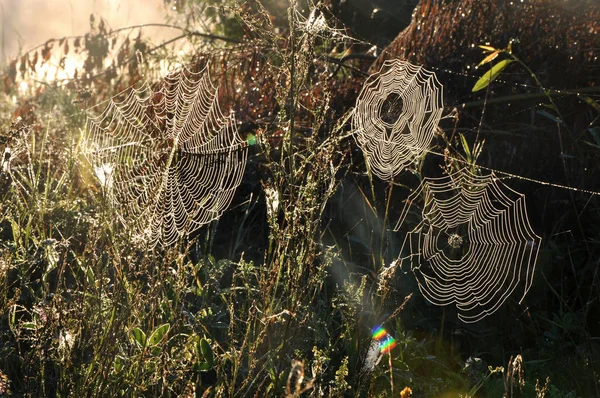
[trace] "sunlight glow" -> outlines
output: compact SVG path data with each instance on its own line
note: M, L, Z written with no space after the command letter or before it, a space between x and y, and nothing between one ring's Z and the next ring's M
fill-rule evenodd
M19 83L19 93L20 95L24 95L27 93L29 86L27 82L25 81L23 81Z

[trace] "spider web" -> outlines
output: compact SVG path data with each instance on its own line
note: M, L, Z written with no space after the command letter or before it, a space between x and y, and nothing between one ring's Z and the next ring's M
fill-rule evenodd
M410 195L395 229L397 231L405 220L412 203L423 194L425 199L422 211L422 221L406 236L402 251L407 245L410 252L411 269L416 277L420 290L427 300L438 306L455 304L458 311L458 317L465 323L476 322L496 311L520 285L523 290L521 302L531 286L541 241L531 228L527 215L524 195L512 190L498 179L494 173L484 176L477 176L464 168L445 177L435 178L425 177L419 188Z
M369 77L358 97L352 124L356 139L365 154L373 174L384 180L391 180L409 165L413 163L425 153L431 144L443 110L443 88L433 72L428 71L422 67L413 65L408 62L399 60L389 60L384 62L380 71Z
M225 116L219 108L218 89L212 84L207 67L198 73L183 68L166 76L158 89L152 90L147 83L139 89L130 89L124 100L111 99L102 113L96 117L87 116L86 154L96 173L110 202L114 204L122 223L132 228L136 236L152 246L159 242L169 246L178 239L220 216L229 205L244 173L247 156L247 144L239 138L233 115Z

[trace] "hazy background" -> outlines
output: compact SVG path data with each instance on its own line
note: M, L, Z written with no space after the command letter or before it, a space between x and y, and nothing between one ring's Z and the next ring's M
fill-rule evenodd
M20 51L25 51L51 38L57 38L73 35L82 35L89 31L91 14L104 18L112 29L139 24L165 21L165 6L163 0L0 0L1 35L0 44L0 63L4 63L8 59L15 57ZM143 30L146 36L160 36L163 34L155 30ZM173 32L163 32L167 34Z

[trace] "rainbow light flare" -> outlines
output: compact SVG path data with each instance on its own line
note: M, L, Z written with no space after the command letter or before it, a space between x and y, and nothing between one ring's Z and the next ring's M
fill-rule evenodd
M388 334L386 330L380 325L372 329L372 335L373 339L379 342L379 348L381 353L384 354L390 352L397 344L395 340L392 336Z

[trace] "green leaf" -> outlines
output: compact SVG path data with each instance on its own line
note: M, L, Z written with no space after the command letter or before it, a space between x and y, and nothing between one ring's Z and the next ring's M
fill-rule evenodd
M50 272L58 267L59 258L58 254L54 248L54 247L50 246L45 248L44 249L47 266L42 278L44 282L47 282L47 278Z
M472 156L467 142L466 139L463 134L459 134L463 148L467 157L467 160L470 164L472 161Z
M536 113L558 124L562 124L562 121L557 117L543 110L537 110Z
M212 365L207 362L201 362L197 364L197 369L200 371L207 371L211 369L212 367Z
M567 159L576 159L576 156L564 153L562 153L561 152L560 157Z
M120 373L122 370L124 366L124 359L122 356L118 355L115 357L114 364L114 368L116 373Z
M89 285L94 286L95 282L95 278L93 270L90 266L87 266L86 269L86 277Z
M590 127L588 129L594 140L597 145L600 146L600 128L598 127Z
M203 288L201 280L197 277L196 278L196 288L194 294L195 294L199 297L201 297L203 293Z
M194 347L196 355L196 356L199 360L202 356L200 345L200 340L196 337L194 340Z
M35 330L37 327L35 322L24 322L20 325L22 329Z
M203 337L200 341L200 348L203 356L208 364L212 367L214 363L214 356L211 348L209 342L204 338Z
M11 330L15 327L16 323L16 316L17 304L13 305L11 309L10 321L10 325Z
M161 347L159 346L155 346L151 348L150 351L153 356L159 356L161 352Z
M21 229L18 223L11 219L10 221L13 234L13 241L15 242L19 242L19 240L21 233Z
M481 90L487 87L491 81L495 80L499 75L508 65L514 61L510 59L506 59L499 62L491 68L489 72L486 73L477 81L472 90L472 92L476 92Z
M146 335L141 329L136 327L130 333L131 336L140 348L142 348L146 347Z
M170 328L170 324L168 322L157 327L152 333L149 338L148 343L149 346L153 346L159 343L167 332L168 332Z

